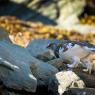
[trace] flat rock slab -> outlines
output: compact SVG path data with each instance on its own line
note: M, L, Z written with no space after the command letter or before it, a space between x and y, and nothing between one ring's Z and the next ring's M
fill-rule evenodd
M4 40L5 41L0 41L0 57L1 57L0 61L4 63L2 63L0 64L4 66L2 67L1 65L0 74L0 79L2 79L2 80L6 86L11 88L18 89L23 89L29 91L35 92L36 90L37 85L45 85L47 84L48 78L49 78L53 75L59 71L56 68L49 64L41 61L39 60L38 60L32 56L31 55L27 50L28 49L22 48L20 47L12 44Z
M21 48L17 46L13 45L10 43L6 41L0 41L0 78L4 85L10 88L21 90L23 89L27 91L35 92L36 90L37 84L37 80L33 75L30 69L28 64L27 64L29 60L30 57L31 59L31 55L29 55L29 53ZM24 56L27 55L26 57Z
M37 39L39 40L35 40L31 42L30 43L26 49L30 52L32 56L36 56L42 54L44 52L48 51L50 49L46 48L50 43L59 43L63 41L54 40L50 40L42 39Z

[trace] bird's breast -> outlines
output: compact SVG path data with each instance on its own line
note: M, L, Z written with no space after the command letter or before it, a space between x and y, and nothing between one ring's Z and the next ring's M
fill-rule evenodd
M80 58L80 59L83 58L84 58L89 55L89 51L85 49L78 45L74 46L74 47L69 49L66 51L62 53L60 53L60 57L66 58L70 58L76 56Z

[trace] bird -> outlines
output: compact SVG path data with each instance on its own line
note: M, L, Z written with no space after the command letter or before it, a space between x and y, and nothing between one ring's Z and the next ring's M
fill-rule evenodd
M57 57L61 58L63 61L68 63L67 66L67 67L71 68L73 68L77 67L80 63L83 67L87 68L88 72L91 73L92 65L90 61L87 57L91 54L95 53L95 46L94 45L84 41L73 41L67 40L61 43L58 43L54 45L51 43L53 46L56 46L56 48L52 48L54 51L55 53L56 51L55 56L57 53Z

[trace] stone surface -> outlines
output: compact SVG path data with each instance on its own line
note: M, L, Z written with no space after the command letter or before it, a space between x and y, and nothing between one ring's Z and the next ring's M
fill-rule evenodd
M52 65L58 69L62 68L60 69L62 70L63 68L63 70L67 68L65 68L66 66L65 67L66 63L65 65L63 61L61 58L57 58L49 61L47 62Z
M2 83L9 88L11 88L21 90L23 89L27 91L34 92L36 91L37 83L37 79L33 76L28 64L25 62L29 62L28 61L28 59L27 59L29 56L28 52L24 52L26 51L21 48L17 46L15 46L10 43L6 41L0 41L0 80L4 82ZM27 57L26 56L25 58L25 54L27 54ZM19 53L19 54L17 53L18 51ZM23 61L26 60L27 60L27 61Z
M69 91L70 93L67 95L95 95L95 89L91 88L70 88Z
M31 64L30 67L33 74L37 79L38 81L37 80L38 85L48 85L48 81L50 77L51 77L58 72L58 69L51 65L45 62L45 63L41 61L37 60L35 60L31 62L35 64Z
M37 39L39 40L35 40L31 42L30 43L27 47L26 49L30 52L32 56L36 56L44 53L45 52L46 52L50 49L46 48L50 43L58 43L62 41L55 40L51 40L41 39Z
M9 34L8 33L4 28L0 27L0 40L6 39L7 40L11 42L9 38Z
M56 75L55 73L55 77L54 75L50 80L49 85L49 90L53 91L55 94L58 93L60 94L58 95L62 95L64 92L64 90L65 92L67 88L71 87L72 88L72 84L74 84L76 85L73 85L73 88L77 87L78 88L84 88L85 86L84 82L73 72L71 71L61 71L60 73L59 71Z
M46 51L45 52L41 52L43 53L38 55L35 57L43 61L48 61L53 59L56 58L56 57L53 50L46 49Z
M95 88L95 75L91 74L84 73L82 70L83 69L78 68L80 69L77 68L73 71L83 80L87 87L94 88Z
M24 48L22 48L18 46L12 44L6 41L1 41L0 44L0 57L3 58L5 63L1 63L5 65L2 67L6 67L15 71L13 72L11 74L9 69L9 74L11 75L7 76L7 74L3 80L5 79L4 83L5 82L7 82L6 85L11 87L15 82L15 85L18 84L18 86L24 87L25 86L25 90L28 86L30 91L34 88L35 90L38 83L38 85L46 85L47 82L49 77L53 75L57 72L59 71L56 68L49 64L41 61L31 56L29 52ZM4 73L2 70L1 74L3 73L4 76L5 74L6 73L8 69L6 69L5 71L4 69ZM5 61L9 61L7 62L5 62ZM16 70L16 71L14 70L15 68ZM33 87L32 88L32 89L29 88ZM14 77L17 76L19 77ZM23 81L26 80L28 81ZM15 87L14 85L13 88ZM37 77L37 81L36 79ZM22 86L23 84L24 86ZM1 60L2 62L2 59ZM10 67L12 68L9 68ZM3 71L3 68L2 69ZM19 85L20 84L22 85Z

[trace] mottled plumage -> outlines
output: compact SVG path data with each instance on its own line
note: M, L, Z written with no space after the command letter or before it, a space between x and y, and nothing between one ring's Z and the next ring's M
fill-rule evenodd
M85 42L71 41L68 40L62 43L54 44L53 42L52 46L55 46L55 48L53 48L52 49L50 45L49 49L50 48L53 50L54 50L56 56L57 53L57 57L59 57L63 59L63 61L68 62L66 63L70 63L66 65L70 68L73 68L77 66L79 65L77 64L81 64L79 63L83 64L83 66L87 68L88 70L89 68L91 72L91 66L90 62L91 64L90 60L87 59L87 57L91 54L95 53L95 46L87 42ZM85 66L83 63L83 62L85 62Z

